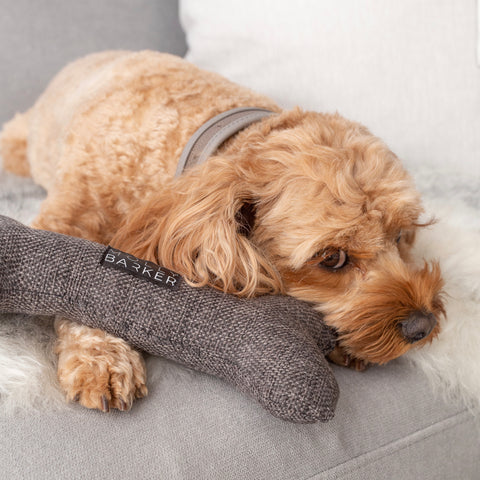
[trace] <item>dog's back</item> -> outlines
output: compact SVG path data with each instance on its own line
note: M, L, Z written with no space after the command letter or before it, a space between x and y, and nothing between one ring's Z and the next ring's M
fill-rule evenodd
M140 186L143 194L150 188L155 188L173 173L181 150L193 132L208 119L223 111L240 106L255 106L278 109L269 99L230 82L219 75L201 70L178 57L151 51L136 52L111 51L89 55L66 66L53 80L34 106L25 114L20 114L4 126L1 142L1 151L5 168L15 173L25 175L31 174L35 181L49 191L65 175L78 175L78 178L96 177L96 185L103 177L102 188L108 190L123 183L132 185L137 192Z

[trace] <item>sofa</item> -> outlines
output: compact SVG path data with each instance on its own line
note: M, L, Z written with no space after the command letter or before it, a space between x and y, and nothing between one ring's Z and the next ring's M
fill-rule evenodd
M365 1L371 8L367 13L355 5L361 2L306 1L311 14L301 17L288 2L259 1L205 2L166 0L114 0L73 2L17 0L5 3L0 20L2 59L0 66L0 123L28 108L63 64L89 52L110 49L153 49L175 53L269 94L285 105L312 102L315 109L339 109L348 116L363 120L407 158L407 166L414 170L420 161L437 163L436 171L448 170L452 155L450 135L466 139L456 146L469 178L479 173L479 138L469 138L480 122L480 116L469 106L480 98L475 68L475 25L467 22L474 10L474 2L437 2L426 0L418 3L418 16L412 15L409 0L389 11L377 0ZM0 363L0 471L5 479L135 479L319 479L473 480L480 478L480 427L468 406L436 392L426 374L406 357L360 372L332 365L341 392L334 419L326 423L296 424L274 418L259 405L225 382L161 358L147 358L149 396L135 403L131 411L105 414L62 403L61 393L55 390L54 369L31 370L32 381L25 386L33 400L16 408L15 397L9 399L1 383L9 374ZM458 75L434 85L431 71L420 72L416 81L407 85L392 46L395 40L422 30L422 18L441 32L445 16L463 27L449 24L448 38L473 44L464 57L472 61ZM21 359L21 351L39 349L39 358L51 358L52 329L51 319L6 315L0 321L4 323L0 349L12 345L12 353ZM18 178L0 170L0 212L26 222L32 221L46 193L28 179ZM310 73L322 77L315 99L299 53L303 41L323 44L329 37L334 45L318 52L317 65ZM455 131L448 133L434 100L457 88L458 107L472 118L455 122ZM375 49L375 36L386 39L376 58L368 54L359 62L354 46ZM419 32L419 44L405 63L410 69L422 69L422 37ZM393 17L406 23L396 31L379 28ZM368 71L383 79L371 89ZM347 32L355 32L345 46L339 43ZM425 99L421 93L427 84L433 99ZM439 59L434 68L448 68L448 62ZM291 24L309 20L295 33ZM449 54L460 64L463 57L451 50ZM440 140L433 150L427 148L436 137ZM403 89L406 96L399 99L395 88ZM348 62L358 62L342 76ZM422 102L433 109L430 113L422 111ZM408 134L413 121L415 134Z

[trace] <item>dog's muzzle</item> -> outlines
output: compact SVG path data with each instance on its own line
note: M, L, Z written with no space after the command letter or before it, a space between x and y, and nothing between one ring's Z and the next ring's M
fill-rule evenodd
M433 313L427 313L415 310L404 320L399 323L401 333L407 342L414 343L426 338L432 332L436 325L437 319Z

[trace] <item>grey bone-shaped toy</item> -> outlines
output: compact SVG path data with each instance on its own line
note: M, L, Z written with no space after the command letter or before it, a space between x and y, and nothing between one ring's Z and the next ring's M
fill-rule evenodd
M178 275L147 262L143 262L123 253L86 240L30 228L9 218L0 215L0 311L5 312L47 315L61 315L89 326L102 329L125 340L138 349L174 360L200 371L223 378L257 399L274 416L291 421L305 423L332 419L338 396L338 385L324 356L336 345L334 335L322 321L322 317L307 304L286 296L268 296L251 299L242 299L208 288L192 288Z

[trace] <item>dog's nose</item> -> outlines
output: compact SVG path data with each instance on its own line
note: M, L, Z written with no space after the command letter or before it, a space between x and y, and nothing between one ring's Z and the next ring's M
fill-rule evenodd
M400 323L401 332L404 338L410 343L414 343L428 336L432 331L437 323L437 319L433 313L427 313L417 310L411 313L407 318Z

